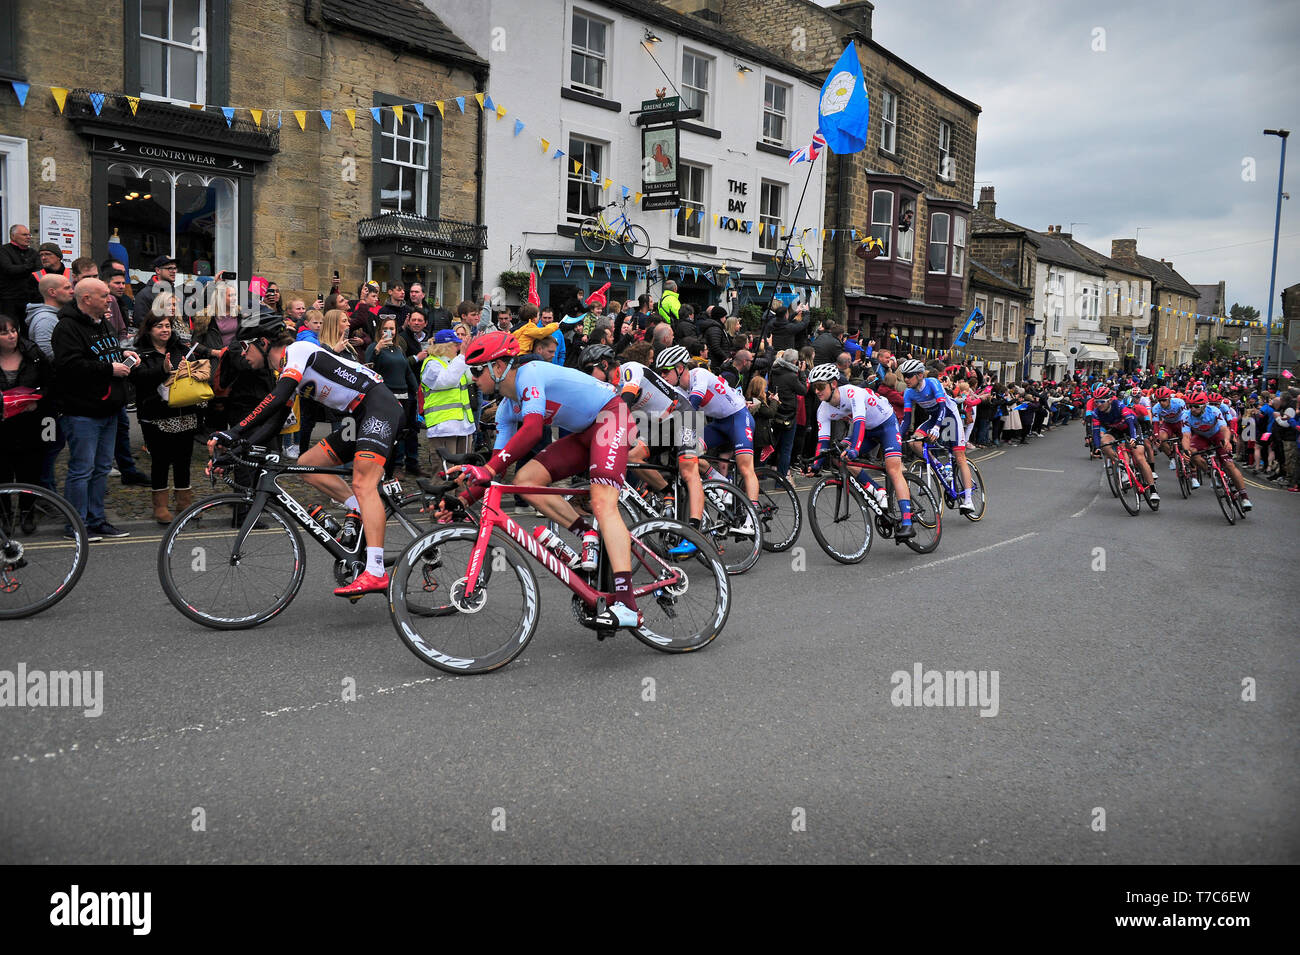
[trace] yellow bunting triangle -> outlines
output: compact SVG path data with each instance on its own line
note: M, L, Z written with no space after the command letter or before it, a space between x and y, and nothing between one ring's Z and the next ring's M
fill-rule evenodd
M641 201L643 193L637 191L634 196L634 203L638 203Z
M612 184L612 179L606 178L603 181L603 189L608 190Z
M550 148L550 142L545 139L540 139L541 147L541 151L544 153L548 153Z
M205 108L204 104L190 104L189 108L193 110L199 111L203 111Z
M481 110L484 109L484 102L485 94L480 92L475 94L475 99Z
M403 122L403 107L400 105L394 105L392 108L396 119L397 125L400 126Z
M572 160L573 169L576 176L581 170L581 163L576 160Z
M355 129L356 125L356 110L351 108L344 110L346 116L352 129Z
M503 118L506 114L507 111L505 107L497 104L496 108L496 112L498 119Z
M126 96L126 99L131 110L133 116L135 116L140 102L140 97Z
M444 101L439 100L434 102L439 112L441 117L445 118L445 106Z
M305 131L305 124L306 110L293 110L293 114L301 130Z
M718 222L718 214L713 214L712 217L712 221L714 226L716 226Z
M263 110L250 108L249 111L256 126L260 127L262 122Z
M68 88L53 87L51 91L61 114L64 110L67 96L69 92Z

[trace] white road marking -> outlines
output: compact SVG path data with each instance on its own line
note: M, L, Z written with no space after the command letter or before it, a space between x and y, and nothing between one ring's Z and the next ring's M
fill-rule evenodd
M1016 470L1063 474L1066 473L1064 470L1039 468L1025 467L1017 466Z
M1081 516L1096 502L1100 495L1100 489L1094 495L1094 496L1085 507L1071 515L1071 518L1075 518Z
M1010 539L982 547L965 553L951 556L886 574L872 579L876 580L885 579L904 574L910 574L946 564L950 562L961 560L1036 536L1038 532L1029 532L1029 533Z

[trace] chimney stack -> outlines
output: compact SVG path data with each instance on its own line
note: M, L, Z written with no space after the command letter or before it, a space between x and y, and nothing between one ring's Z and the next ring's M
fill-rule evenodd
M1111 258L1119 262L1131 265L1137 265L1136 239L1113 239Z
M980 192L980 197L977 207L980 212L992 217L996 217L996 213L995 190L993 186L982 186Z
M1046 235L1050 235L1054 234L1054 226L1049 224L1046 231Z

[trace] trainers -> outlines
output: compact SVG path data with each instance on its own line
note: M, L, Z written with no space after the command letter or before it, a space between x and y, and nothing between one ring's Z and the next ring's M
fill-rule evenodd
M596 626L609 629L634 628L642 626L644 619L642 614L619 601L608 605L603 613L596 615L594 622Z
M596 570L598 562L598 556L599 534L595 530L584 531L578 568L587 571Z
M973 503L966 499L962 499L958 508L960 513L965 514L974 513L975 509Z
M378 578L367 570L357 577L352 583L336 588L333 592L335 596L350 598L358 598L366 594L387 592L389 584L389 574Z
M753 518L751 513L747 511L743 522L738 525L734 525L731 529L731 535L738 537L753 537L756 533Z
M360 534L362 524L360 514L355 511L349 511L345 518L343 527L338 537L339 542L345 549L352 549L356 544Z
M125 538L129 536L129 532L117 528L107 521L105 521L87 530L92 534L97 535L101 538Z
M92 543L101 541L103 537L88 528L85 537L87 542ZM74 541L78 538L76 534L71 527L66 527L62 537L67 540Z
M1153 468L1152 472L1151 479L1153 483L1159 480L1159 475Z
M1173 471L1177 469L1176 460L1170 460L1169 470Z
M1244 494L1238 499L1242 510L1246 512L1250 511L1254 508L1251 502ZM1295 491L1295 488L1290 489Z
M1190 482L1190 485L1193 490L1200 488L1200 483L1197 478L1193 477Z
M1147 494L1147 500L1153 504L1159 504L1160 500L1160 497L1158 493L1154 488L1149 488Z

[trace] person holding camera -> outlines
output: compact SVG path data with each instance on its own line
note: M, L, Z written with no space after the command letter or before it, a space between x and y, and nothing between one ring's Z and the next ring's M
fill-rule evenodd
M375 341L365 351L365 364L372 368L382 376L384 383L404 409L404 420L408 429L414 427L419 382L407 356L405 339L397 334L397 316L391 313L381 315ZM385 479L390 479L399 459L395 454L390 456L386 465ZM405 470L411 475L421 475L417 460L413 462L408 456L405 462ZM404 449L405 442L399 442L395 447Z
M800 360L798 352L791 348L778 353L772 363L768 378L768 391L776 396L777 404L771 420L772 444L777 453L777 469L781 476L785 477L789 469L795 442L800 399L807 395L807 363Z

